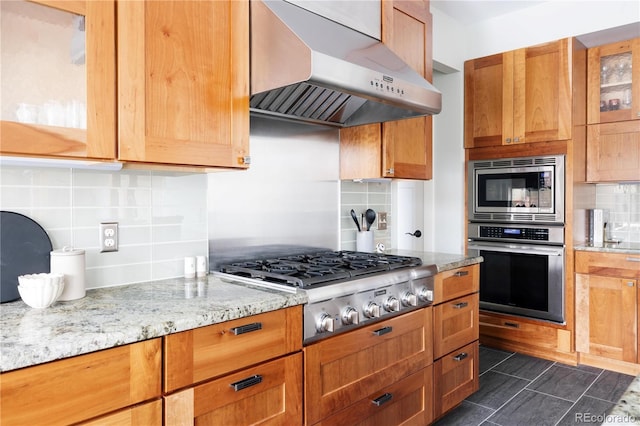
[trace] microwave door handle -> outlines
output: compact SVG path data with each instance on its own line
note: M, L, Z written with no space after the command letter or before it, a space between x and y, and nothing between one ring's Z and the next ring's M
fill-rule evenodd
M543 255L548 256L552 255L556 256L560 256L564 253L562 249L555 249L533 248L525 248L500 246L478 245L469 245L468 247L469 249L501 252L505 252L527 254Z

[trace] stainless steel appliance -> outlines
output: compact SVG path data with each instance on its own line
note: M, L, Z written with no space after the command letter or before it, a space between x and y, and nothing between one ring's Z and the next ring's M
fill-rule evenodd
M470 161L468 165L468 219L472 222L476 221L536 223L564 223L565 217L564 201L565 189L565 158L562 154L557 156L531 157Z
M564 306L564 226L554 226L484 223L469 223L468 228L469 241L468 248L469 255L482 256L485 260L480 265L480 309L535 318L561 323L565 323Z
M304 344L308 343L429 305L433 300L433 277L437 271L435 265L423 265L420 258L383 254L346 251L322 251L238 261L219 266L215 274L222 278L287 291L305 291L310 301L304 306Z
M295 5L281 0L251 1L251 93L250 106L252 112L340 127L345 127L440 113L441 107L441 93L380 41Z

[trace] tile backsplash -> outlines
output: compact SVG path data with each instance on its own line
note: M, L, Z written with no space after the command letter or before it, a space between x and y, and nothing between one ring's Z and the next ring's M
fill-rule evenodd
M608 237L626 242L632 242L636 243L640 242L640 183L627 183L623 184L596 184L596 208L605 209L605 220L607 223L608 233Z
M391 230L393 222L391 216L392 200L391 185L391 181L361 182L343 180L340 186L341 194L340 217L340 238L342 250L356 250L356 242L357 228L349 212L353 208L358 219L362 224L361 216L369 207L377 212L387 212L387 220L388 226L386 230L378 230L378 217L372 225L371 230L374 231L374 246L379 243L383 243L386 248L391 248Z
M208 255L207 176L203 174L190 174L127 170L111 172L74 169L6 167L0 169L0 209L24 214L39 223L49 235L54 249L70 246L86 250L86 288L94 288L182 276L184 271L184 256ZM119 252L99 253L99 222L119 222Z

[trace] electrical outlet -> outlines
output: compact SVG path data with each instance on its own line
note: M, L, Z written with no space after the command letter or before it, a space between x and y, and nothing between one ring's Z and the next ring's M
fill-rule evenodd
M106 223L100 223L100 245L101 249L100 252L111 252L118 251L118 222L110 222Z
M386 230L387 228L387 213L385 212L379 212L378 214L377 229L380 230Z

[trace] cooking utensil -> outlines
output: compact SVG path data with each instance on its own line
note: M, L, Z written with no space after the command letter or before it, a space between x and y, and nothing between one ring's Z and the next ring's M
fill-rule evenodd
M52 244L45 230L37 223L28 217L18 213L5 211L0 211L0 261L0 304L21 298L18 291L18 276L28 274L50 272L50 253L52 249Z
M355 212L354 209L351 209L350 213L352 218L357 226L358 232L361 232L361 229L360 224L358 220Z
M374 222L376 218L376 213L375 211L371 209L367 209L365 213L365 217L367 224L367 231L369 231L371 226Z

